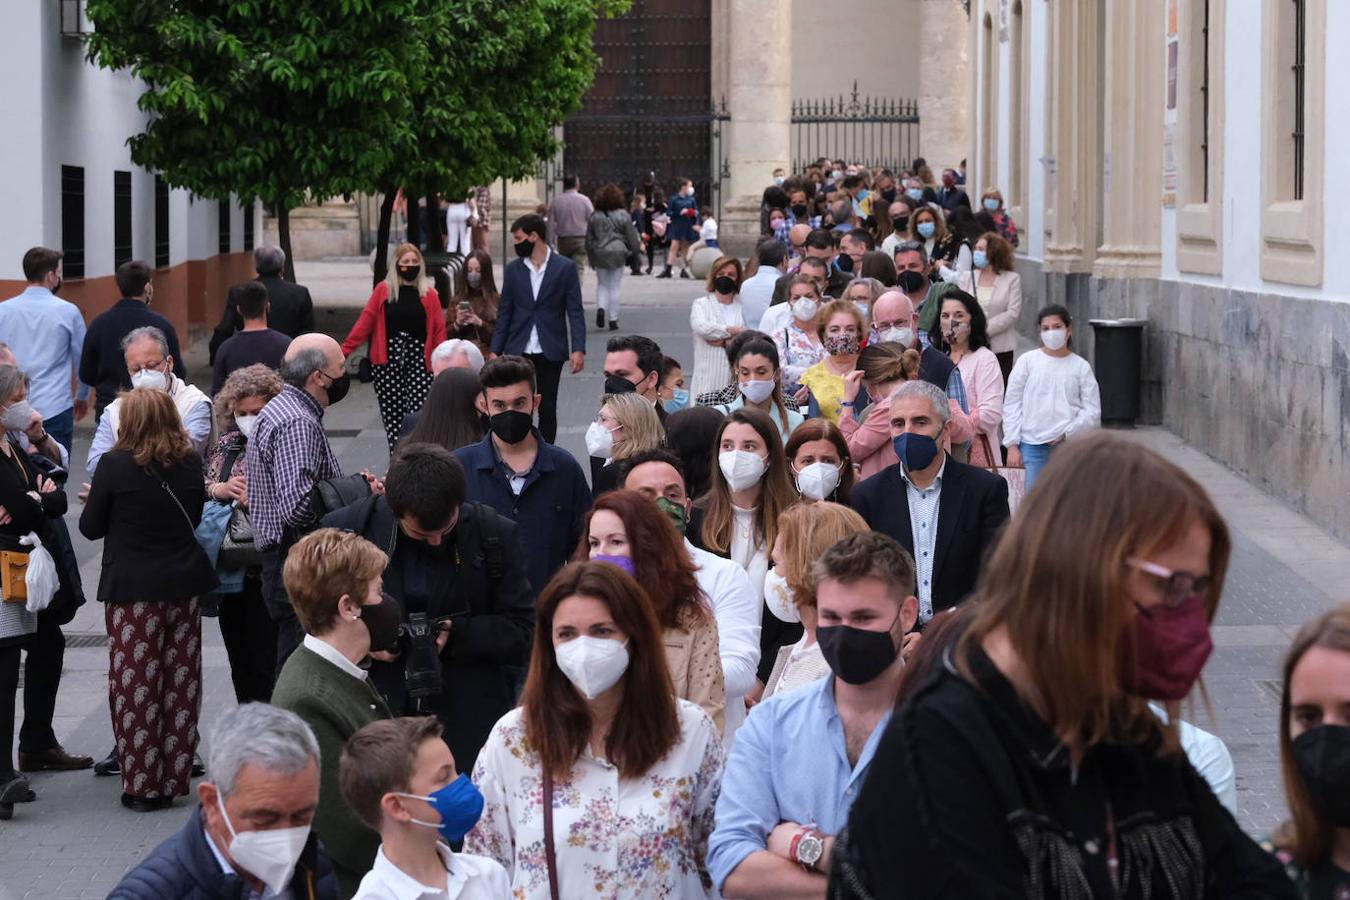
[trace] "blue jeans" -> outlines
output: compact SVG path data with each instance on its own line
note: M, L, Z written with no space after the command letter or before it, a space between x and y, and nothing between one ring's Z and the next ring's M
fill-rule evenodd
M44 420L43 425L45 432L70 452L72 445L74 421L73 407L60 414Z
M1047 463L1055 446L1051 444L1035 444L1023 442L1019 445L1026 471L1025 480L1025 490L1030 491L1036 478Z

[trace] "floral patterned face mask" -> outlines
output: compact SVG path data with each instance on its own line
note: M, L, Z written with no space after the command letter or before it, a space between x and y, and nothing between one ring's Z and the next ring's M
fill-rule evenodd
M828 336L823 339L822 344L828 354L834 356L855 354L859 352L860 346L860 338L855 334L845 334Z

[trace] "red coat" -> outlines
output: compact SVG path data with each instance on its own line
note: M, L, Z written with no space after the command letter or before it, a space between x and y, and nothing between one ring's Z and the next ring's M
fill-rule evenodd
M388 363L387 339L385 310L388 297L387 282L382 281L374 289L364 309L341 347L345 357L369 340L369 357L372 364L379 365ZM427 318L424 357L429 372L431 368L430 358L434 348L447 339L446 315L440 304L438 294L434 288L430 288L421 299Z

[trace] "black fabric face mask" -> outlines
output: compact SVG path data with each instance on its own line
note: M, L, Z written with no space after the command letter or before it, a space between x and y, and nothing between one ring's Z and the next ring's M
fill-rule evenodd
M604 384L604 393L609 395L627 393L636 391L636 386L626 378L615 374L611 374L606 376Z
M337 379L333 379L327 389L328 398L328 402L330 406L334 405L342 400L347 394L350 387L350 374L345 372Z
M908 227L908 216L902 216L898 217L893 217L892 220L893 229L897 232L905 232Z
M852 257L846 254L841 253L836 260L837 267L840 271L847 272L852 272L854 267Z
M367 604L361 607L360 618L365 624L370 634L370 652L391 651L397 649L400 624L402 620L402 610L398 601L390 594L382 593L382 603L371 605Z
M514 244L513 246L518 257L524 258L530 256L533 251L534 243L528 240L526 240Z
M1350 726L1321 725L1302 734L1292 742L1291 750L1298 771L1314 803L1331 824L1338 828L1350 828Z
M817 626L817 638L822 654L833 673L848 684L859 685L872 681L895 662L899 649L889 628L884 631L872 631L845 625Z
M928 279L922 273L911 270L906 270L898 275L897 284L904 293L909 294L914 294L927 287L929 283Z
M411 281L415 279L418 273L418 267L414 266L398 266L398 273L401 279L405 281Z
M714 290L719 293L725 295L731 295L736 293L738 286L736 280L728 276L718 276L714 281Z
M808 205L803 204L792 205L792 211L795 217L799 219L806 217L808 213Z
M513 410L509 410L489 416L489 425L493 434L508 444L517 444L530 434L533 423L532 414Z

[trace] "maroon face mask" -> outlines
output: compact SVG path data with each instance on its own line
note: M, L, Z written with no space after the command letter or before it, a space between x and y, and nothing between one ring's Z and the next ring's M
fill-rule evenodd
M1213 648L1203 596L1194 595L1174 608L1159 606L1149 609L1140 608L1132 624L1125 629L1120 640L1118 661L1122 687L1127 692L1147 699L1171 701L1181 700L1190 692Z

